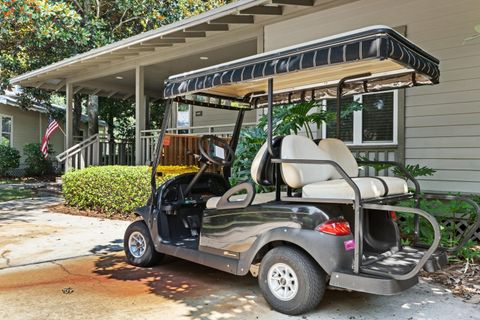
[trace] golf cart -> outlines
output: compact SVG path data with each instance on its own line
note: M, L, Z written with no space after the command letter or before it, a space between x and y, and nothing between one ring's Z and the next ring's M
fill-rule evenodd
M468 199L421 193L419 183L400 163L387 162L403 172L410 182L395 176L359 176L359 165L372 165L370 161L359 163L341 140L330 138L315 142L300 135L272 136L272 109L276 106L306 101L336 98L339 107L343 96L439 83L439 61L390 28L383 26L374 26L170 77L165 83L164 96L168 101L161 132L158 138L151 180L152 195L147 205L136 210L141 219L132 223L126 231L124 241L127 260L132 265L145 267L156 264L167 254L237 275L245 275L249 272L258 279L261 290L268 303L277 311L291 315L304 313L316 307L321 300L327 286L376 294L389 295L404 291L417 283L420 270L437 271L447 263L447 254L463 246L479 226L479 206ZM238 112L238 118L230 141L211 135L200 138L198 160L201 168L198 172L179 175L156 187L156 170L160 160L171 107L174 102ZM228 179L245 112L258 108L268 108L267 140L253 160L251 175L256 184L274 188L274 192L256 194L254 185L246 182L231 186ZM476 213L475 221L464 233L457 248L441 248L439 224L432 215L418 208L424 199L462 200L471 205ZM409 246L402 246L395 211L415 215L413 243ZM434 236L431 244L420 243L419 219L425 219L432 227ZM223 166L223 174L207 172L210 165ZM341 108L337 107L337 137L340 136ZM395 204L401 200L409 200L415 204L406 208Z

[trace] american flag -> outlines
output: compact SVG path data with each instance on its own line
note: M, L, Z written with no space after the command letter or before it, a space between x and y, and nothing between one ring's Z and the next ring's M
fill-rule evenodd
M48 144L49 138L55 131L59 126L58 122L50 116L49 119L48 125L44 136L43 137L41 147L40 149L46 159L48 156Z

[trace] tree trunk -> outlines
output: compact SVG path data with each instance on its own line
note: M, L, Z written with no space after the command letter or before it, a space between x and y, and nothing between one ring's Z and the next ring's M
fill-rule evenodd
M75 96L74 94L73 115L73 134L74 138L80 137L81 135L81 130L80 132L81 124L82 106L82 102L83 100L81 95L80 94L76 94ZM79 141L74 139L74 143L78 143ZM80 141L84 139L81 137Z
M98 133L98 110L99 106L98 97L99 96L89 95L88 104L88 135L89 137L94 135Z

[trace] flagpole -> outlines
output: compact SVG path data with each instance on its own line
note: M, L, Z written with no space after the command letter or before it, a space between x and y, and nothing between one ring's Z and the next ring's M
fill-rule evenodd
M66 136L65 132L63 130L60 125L59 123L58 126L58 127L60 130L64 135L65 136Z

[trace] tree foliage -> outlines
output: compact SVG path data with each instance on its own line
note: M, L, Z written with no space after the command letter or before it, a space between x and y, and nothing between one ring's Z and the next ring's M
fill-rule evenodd
M0 3L0 94L9 87L9 80L15 76L33 70L86 51L186 18L225 4L231 0L119 0L114 1L106 0L5 0ZM43 103L50 111L51 92L33 88L24 90L19 96L20 104L26 108L36 102ZM111 104L105 112L110 113L116 111ZM115 114L116 118L122 117L122 110ZM113 100L105 100L106 104Z

